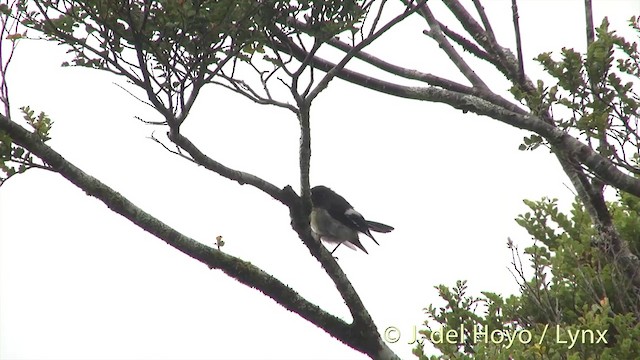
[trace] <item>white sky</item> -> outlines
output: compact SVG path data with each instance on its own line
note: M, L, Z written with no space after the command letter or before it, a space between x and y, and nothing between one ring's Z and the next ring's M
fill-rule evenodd
M0 359L361 359L366 358L263 295L188 257L136 227L58 175L34 169L7 182L0 190ZM365 217L395 226L395 232L378 236L380 247L365 239L370 255L342 248L336 255L381 330L394 325L403 331L403 338L390 347L403 358L413 358L404 336L425 319L422 309L439 300L433 286L467 279L474 296L483 290L510 294L518 289L508 270L510 255L505 243L509 235L521 248L530 245L529 236L512 220L526 209L522 198L559 197L564 207L573 199L560 168L548 151L521 152L516 149L525 133L489 119L461 113L443 105L395 98L334 80L312 106L312 184L326 184L346 197ZM171 155L147 138L153 129L135 120L134 115L157 121L158 116L112 83L126 85L123 79L95 70L59 67L68 57L63 46L25 41L20 44L10 71L9 85L14 119L21 119L18 108L24 105L48 113L55 122L49 145L86 172L98 178L159 219L199 241L213 245L216 234L225 236L224 251L256 264L326 310L349 320L348 312L333 284L290 228L287 210L258 190L232 182ZM219 88L204 90L183 131L211 157L231 167L256 174L281 187L291 183L297 190L298 126L291 112L257 105ZM519 1L526 59L544 51L557 51L563 46L585 48L582 1ZM407 36L389 35L372 49L383 51L386 58L439 75L453 73L417 25ZM640 12L639 1L595 1L595 24L606 14L615 29L626 29L626 19ZM512 44L510 1L484 1L501 43ZM504 91L504 83L495 75L487 81L497 91ZM528 73L539 76L539 68L528 60Z

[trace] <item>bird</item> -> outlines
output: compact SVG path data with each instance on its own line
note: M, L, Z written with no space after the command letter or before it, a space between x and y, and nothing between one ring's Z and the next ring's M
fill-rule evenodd
M338 244L331 253L333 253L341 243L354 250L358 248L368 254L367 251L360 241L358 233L362 233L369 237L378 245L379 244L371 233L371 231L383 233L387 233L395 229L393 227L377 222L367 220L357 211L353 207L348 201L328 187L321 185L311 188L312 211L310 217L310 224L313 236L316 241L324 241L328 243L334 243Z

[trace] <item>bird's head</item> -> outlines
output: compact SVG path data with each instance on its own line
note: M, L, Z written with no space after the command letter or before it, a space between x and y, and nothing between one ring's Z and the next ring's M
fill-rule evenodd
M330 195L333 191L327 187L326 186L318 185L320 186L316 186L311 189L311 200L314 205L320 207L327 202Z

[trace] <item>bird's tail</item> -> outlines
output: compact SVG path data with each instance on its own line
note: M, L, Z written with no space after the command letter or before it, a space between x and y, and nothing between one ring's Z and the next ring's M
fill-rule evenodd
M394 228L390 226L380 223L366 220L367 224L370 230L373 231L382 233L386 233L390 232L395 229Z

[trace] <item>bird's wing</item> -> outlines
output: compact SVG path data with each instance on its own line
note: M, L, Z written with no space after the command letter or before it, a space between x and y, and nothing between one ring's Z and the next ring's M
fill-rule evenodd
M351 204L344 198L327 187L321 186L317 186L312 189L312 199L316 196L319 206L325 208L332 218L349 227L370 237L378 246L379 244L370 232L370 225L359 212L355 210ZM331 198L331 201L326 201L327 196ZM388 226L384 229L391 228ZM392 230L384 231L385 233Z
M357 232L350 227L346 226L344 222L340 221L336 221L328 210L320 208L314 208L311 214L311 220L310 224L314 238L330 243L345 243L345 245L355 250L355 247L359 248L368 254L367 250L364 247L359 240Z
M378 246L379 244L372 235L369 229L369 226L367 222L361 214L352 208L349 208L343 215L347 222L353 224L356 230L366 235L374 241Z

